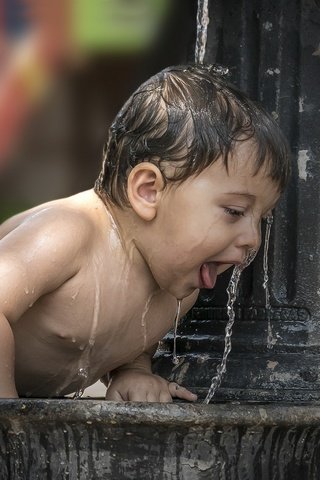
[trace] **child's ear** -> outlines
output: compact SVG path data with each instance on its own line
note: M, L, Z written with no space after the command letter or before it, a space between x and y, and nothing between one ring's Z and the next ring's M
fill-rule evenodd
M157 212L158 203L161 196L161 193L164 188L164 182L162 174L157 166L149 162L142 162L134 167L130 172L127 183L127 188L128 196L131 206L138 216L147 221L153 220L156 216Z

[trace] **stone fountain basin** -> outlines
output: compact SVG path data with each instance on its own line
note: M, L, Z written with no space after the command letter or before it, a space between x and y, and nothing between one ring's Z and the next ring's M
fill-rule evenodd
M179 403L167 404L118 403L101 400L40 399L21 399L17 400L0 400L0 480L66 479L70 480L99 479L168 480L176 479L191 480L195 479L262 480L315 480L320 478L320 407L314 404L295 405L242 403L194 404Z

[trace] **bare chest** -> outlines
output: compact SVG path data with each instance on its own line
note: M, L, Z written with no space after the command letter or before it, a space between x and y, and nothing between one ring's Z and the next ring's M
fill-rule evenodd
M68 363L70 370L90 367L92 379L96 379L120 365L134 360L137 356L160 340L173 325L176 307L175 299L163 291L149 296L143 287L139 285L133 276L123 270L119 277L110 268L108 274L92 268L83 274L68 281L56 291L39 300L24 316L18 323L15 331L18 350L25 353L18 356L23 364L32 351L33 358L46 363L53 370L57 371L62 363ZM32 348L25 349L27 337Z

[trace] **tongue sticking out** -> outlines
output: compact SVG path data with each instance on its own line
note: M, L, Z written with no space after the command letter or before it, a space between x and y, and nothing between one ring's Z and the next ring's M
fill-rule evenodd
M216 282L217 276L217 267L215 263L209 262L210 263L205 263L201 266L200 270L201 288L210 289L214 288Z

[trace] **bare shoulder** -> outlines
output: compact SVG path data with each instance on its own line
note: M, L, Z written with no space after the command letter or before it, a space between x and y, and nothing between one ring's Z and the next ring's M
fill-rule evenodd
M57 268L61 267L67 276L79 271L85 260L94 250L99 240L101 207L89 190L67 198L54 201L41 205L19 215L10 220L3 225L4 230L1 232L0 247L1 263L5 262L8 266L14 257L14 263L18 262L22 265L27 265L32 257L33 268L46 267L55 270L49 262L49 258L54 259Z
M0 240L16 230L23 230L25 234L27 230L32 230L34 235L38 231L51 233L56 236L67 232L73 236L77 236L79 240L86 240L86 232L89 238L93 228L98 225L95 219L99 205L99 200L97 201L96 195L91 191L87 191L65 198L51 201L32 208L26 211L20 213L6 220L0 227Z
M0 241L0 278L7 280L2 286L0 297L0 303L5 301L7 318L18 318L27 307L23 293L25 286L26 278L28 281L28 290L34 292L32 302L36 301L40 296L53 291L81 271L83 265L86 265L95 248L100 225L99 216L103 214L99 209L99 203L95 203L95 199L90 193L84 192L75 196L42 205L23 214L12 220L10 225L4 225L7 231ZM19 297L18 291L22 292ZM9 309L9 305L14 306Z

